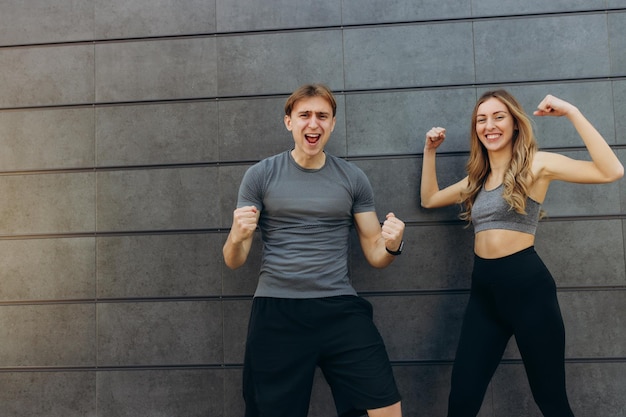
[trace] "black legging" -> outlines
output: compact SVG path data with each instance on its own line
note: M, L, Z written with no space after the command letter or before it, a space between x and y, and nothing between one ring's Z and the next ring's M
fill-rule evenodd
M568 402L565 385L564 353L565 337L563 322L556 295L556 288L553 278L535 251L534 246L517 253L500 259L485 259L475 256L470 297L465 314L453 369L448 413L448 417L475 417L479 411L488 385L499 363L510 338L515 335L535 401L545 417L574 417Z

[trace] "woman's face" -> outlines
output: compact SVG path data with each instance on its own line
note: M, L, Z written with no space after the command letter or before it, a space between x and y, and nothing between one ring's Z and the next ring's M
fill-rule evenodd
M476 115L476 134L483 145L489 152L495 152L512 146L513 135L516 128L515 120L509 111L506 105L496 98L492 97L479 105Z

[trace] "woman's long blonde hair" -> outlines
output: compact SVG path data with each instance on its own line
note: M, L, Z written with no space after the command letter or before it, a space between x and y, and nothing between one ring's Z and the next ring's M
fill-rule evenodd
M469 160L466 165L468 176L468 187L461 195L466 210L460 215L462 219L471 221L471 211L477 195L491 171L487 151L480 140L476 132L476 120L478 107L486 101L492 98L496 98L506 106L514 121L513 149L511 161L503 179L503 197L513 210L521 214L525 214L526 203L533 180L531 168L533 158L538 148L533 132L532 123L517 100L505 90L486 91L478 100L472 114L470 137L471 144Z

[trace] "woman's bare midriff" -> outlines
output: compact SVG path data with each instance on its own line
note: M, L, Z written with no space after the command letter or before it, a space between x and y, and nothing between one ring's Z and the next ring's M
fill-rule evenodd
M534 245L534 235L517 231L501 229L491 229L479 232L475 234L474 250L475 254L482 258L489 259L494 259L504 257L515 253Z

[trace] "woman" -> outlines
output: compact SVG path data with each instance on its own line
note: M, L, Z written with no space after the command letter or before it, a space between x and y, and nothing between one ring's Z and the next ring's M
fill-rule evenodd
M592 161L575 160L556 153L538 151L530 120L514 97L503 89L484 93L477 102L472 115L470 156L466 167L468 175L459 182L442 189L438 186L435 162L436 151L445 138L445 128L435 127L427 131L422 172L421 203L424 208L434 208L463 203L465 210L460 216L473 224L475 232L475 255L470 296L465 314L453 369L448 412L449 417L476 416L480 409L486 389L500 361L509 339L514 334L525 367L534 398L544 416L573 416L567 397L565 386L564 353L565 336L554 280L534 249L535 233L541 210L550 182L556 180L578 183L609 183L623 177L623 166L604 139L574 105L550 95L545 97L533 114L537 116L565 116L570 120L585 144Z

